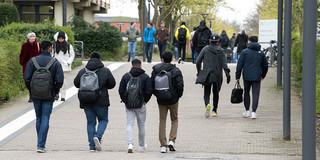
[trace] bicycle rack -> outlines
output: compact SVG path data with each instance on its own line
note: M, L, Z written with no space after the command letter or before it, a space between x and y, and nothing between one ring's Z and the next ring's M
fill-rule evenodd
M81 54L81 59L83 62L84 58L84 51L83 47L84 49L84 45L83 41L74 41L74 43L75 47L80 45L81 47L81 53L80 54L78 52L75 54L79 55Z

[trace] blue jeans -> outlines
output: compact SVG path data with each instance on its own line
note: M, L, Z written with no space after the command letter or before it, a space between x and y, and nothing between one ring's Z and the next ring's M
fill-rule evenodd
M174 47L175 54L175 58L177 61L179 57L178 56L178 47Z
M191 47L192 55L192 63L195 63L197 59L197 52L195 48L196 47Z
M85 106L84 111L86 115L87 123L87 129L88 139L90 150L95 150L95 144L93 140L94 137L101 139L106 129L108 122L108 107L104 106L100 106L102 107L86 107ZM97 118L99 123L97 129L96 131L96 120Z
M152 58L153 44L154 43L147 43L147 41L144 45L145 49L145 53L147 58L147 62L150 62L151 64Z
M40 148L45 148L48 130L49 130L49 122L52 111L53 102L51 101L45 101L33 99L34 108L36 116L36 122L37 140L37 147Z
M134 60L135 59L136 49L137 42L135 41L132 41L128 42L128 63L130 61L131 53L132 51L132 60Z
M160 59L161 61L162 53L164 53L166 49L167 43L160 43L159 41L158 45L159 47Z

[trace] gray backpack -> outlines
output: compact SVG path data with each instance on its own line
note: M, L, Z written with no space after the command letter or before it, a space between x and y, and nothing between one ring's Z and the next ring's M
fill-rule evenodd
M54 58L52 58L46 66L47 67L40 67L35 57L31 58L31 59L36 69L32 76L30 85L31 89L31 94L34 99L41 100L51 100L53 95L52 94L51 92L53 87L53 83L50 70L49 69L54 63L57 60Z
M93 103L97 102L101 94L101 92L99 89L99 81L98 77L96 73L98 69L93 71L91 71L86 68L85 69L86 72L81 76L80 81L80 85L78 93L78 96L80 103L86 104Z
M169 100L176 96L175 93L175 91L173 87L172 76L172 72L177 68L175 68L170 71L167 71L163 70L156 74L154 81L155 81L154 95L156 96L158 100Z
M129 109L141 108L144 102L144 98L142 90L141 76L134 77L129 73L128 73L130 76L131 77L128 83L127 83L125 95L126 97L126 108Z

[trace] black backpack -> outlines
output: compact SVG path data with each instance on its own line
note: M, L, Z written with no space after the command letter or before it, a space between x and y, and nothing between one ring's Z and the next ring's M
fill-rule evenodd
M40 67L35 57L31 58L31 59L36 69L32 76L30 85L31 89L31 94L34 99L43 100L51 100L53 96L51 92L53 87L53 83L50 70L48 69L55 63L56 59L54 58L52 58L46 66L47 67Z
M229 45L229 38L226 36L221 36L220 40L220 44L222 48L227 48Z
M177 68L175 68L170 71L167 71L163 70L156 74L154 81L155 83L155 87L154 94L157 98L159 100L168 100L172 99L175 95L175 91L173 87L172 78L172 72Z
M208 45L208 41L209 37L208 35L203 32L205 31L201 31L201 33L200 31L197 38L198 42L198 46L204 46Z
M184 28L180 27L178 30L178 41L181 42L186 43L186 36L187 30Z
M131 77L127 84L126 89L125 95L126 99L126 108L129 109L141 108L144 102L144 98L142 90L141 75L136 77L134 77L129 73L128 73L130 76Z

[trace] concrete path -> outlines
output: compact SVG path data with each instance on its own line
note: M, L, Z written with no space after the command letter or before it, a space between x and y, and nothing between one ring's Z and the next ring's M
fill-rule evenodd
M36 129L33 121L5 139L0 142L0 160L61 159L65 160L94 159L201 159L242 160L298 160L302 158L301 103L296 94L292 92L291 125L291 141L282 141L282 91L275 90L276 82L276 67L270 68L266 78L262 83L259 107L257 111L258 119L242 118L242 114L245 110L243 104L230 104L231 91L235 82L235 64L228 64L231 70L232 80L230 84L224 82L221 91L218 112L218 117L204 118L203 87L195 84L196 74L196 69L194 64L189 63L176 65L183 71L185 89L184 94L179 103L179 126L176 147L177 151L164 154L160 154L160 145L158 139L159 112L155 97L153 96L147 106L146 141L148 145L147 151L143 153L136 152L132 154L127 153L126 134L126 116L124 104L120 103L118 92L119 83L122 75L130 70L132 64L126 63L113 71L117 84L115 88L109 91L111 105L109 109L109 123L103 139L102 152L90 153L87 140L85 112L79 108L79 102L76 96L72 96L58 106L51 116L50 125L47 142L47 151L44 155L36 153ZM22 97L6 104L0 108L0 129L33 108L31 103L27 103L27 97ZM69 88L73 86L73 78L84 65L69 73L67 81ZM143 68L150 76L153 64L143 64ZM134 142L138 145L137 126L135 126L135 133ZM168 117L167 126L169 132L170 122ZM105 62L106 66L112 62Z

